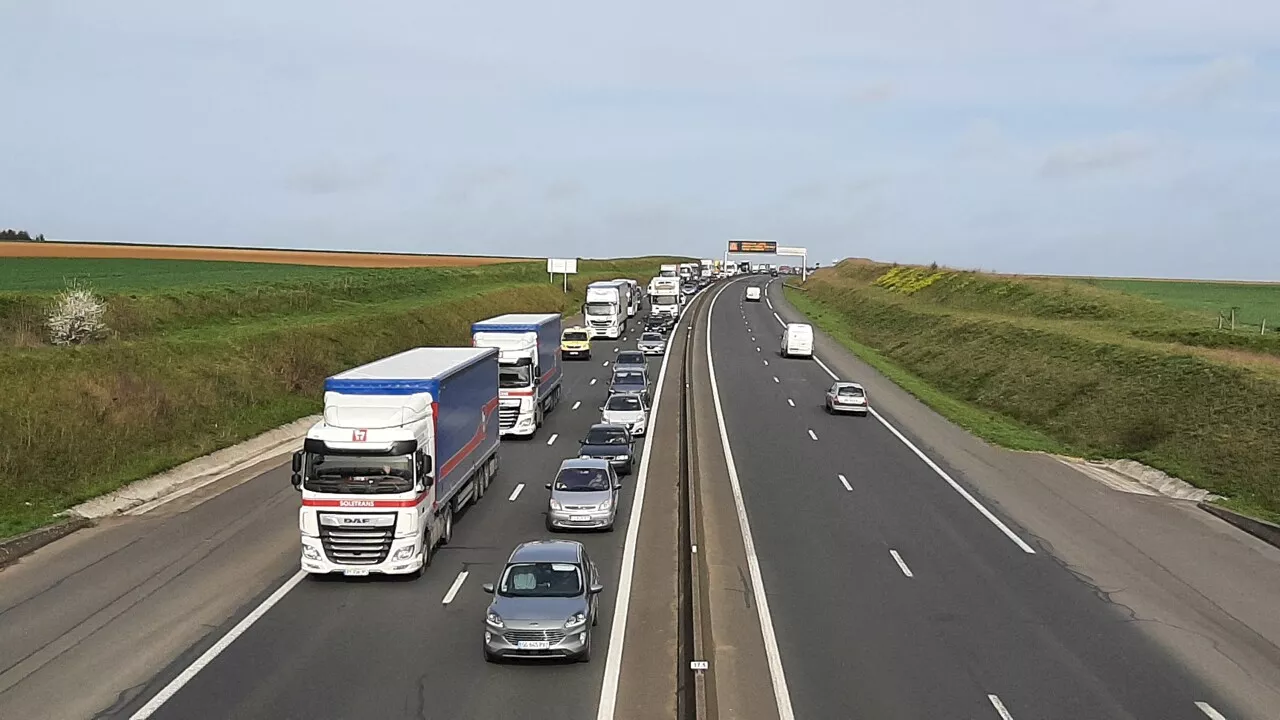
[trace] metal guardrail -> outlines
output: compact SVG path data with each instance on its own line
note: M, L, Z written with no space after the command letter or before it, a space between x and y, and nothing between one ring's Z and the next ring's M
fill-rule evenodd
M679 479L681 496L680 533L681 636L681 650L678 654L681 697L678 703L679 717L694 720L710 720L708 697L708 677L710 661L703 622L702 568L698 553L698 511L696 433L693 398L690 388L693 376L693 341L697 324L697 308L690 306L691 315L686 330L680 382L681 391ZM706 300L699 298L699 308Z

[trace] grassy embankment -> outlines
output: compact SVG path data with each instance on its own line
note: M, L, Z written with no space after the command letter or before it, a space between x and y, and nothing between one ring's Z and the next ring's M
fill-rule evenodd
M1258 335L1258 328L1218 332L1215 293L1229 292L1240 313L1259 318L1280 300L1280 286L1160 283L1177 287L1145 286L1142 294L1108 288L1109 281L1027 278L847 261L813 276L802 291L787 289L787 297L818 324L868 362L941 413L982 438L1007 447L1099 457L1133 458L1227 497L1226 505L1274 520L1280 517L1280 380L1280 335Z
M190 261L110 260L5 260L0 294L0 437L0 538L50 522L54 514L74 504L319 410L323 378L337 371L414 346L469 345L470 322L510 311L576 311L588 281L630 276L647 283L665 257L617 261L582 261L566 296L559 280L549 284L544 263L515 263L468 268L355 269ZM44 310L67 277L85 278L108 299L111 336L98 344L72 349L51 347L41 341Z

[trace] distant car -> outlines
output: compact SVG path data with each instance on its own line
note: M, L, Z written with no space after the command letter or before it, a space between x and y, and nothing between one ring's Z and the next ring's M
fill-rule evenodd
M632 368L617 370L613 373L608 390L608 394L634 394L643 396L646 402L651 402L651 397L649 389L647 372Z
M643 352L639 350L621 350L617 354L613 364L615 369L634 369L647 370L647 361Z
M686 282L682 287L682 292L686 295L692 295L696 293L699 288L697 284L693 282Z
M827 390L825 398L825 408L828 413L845 412L851 412L865 417L869 412L869 403L865 389L859 383L847 381L837 381Z
M606 460L618 475L630 475L634 466L634 439L626 424L599 423L591 426L584 438L580 441L579 458Z
M760 287L755 285L750 285L745 289L744 300L750 302L760 302L762 297L762 291Z
M620 425L626 427L634 437L646 435L649 412L649 408L642 395L611 395L601 407L602 416L601 423Z
M645 355L660 355L664 353L667 345L667 341L663 337L661 333L647 331L642 333L637 343L637 348Z
M575 358L590 359L591 353L591 344L588 329L580 326L574 326L563 329L562 333L560 347L562 358Z
M783 330L780 345L780 355L785 358L796 356L811 357L813 353L813 331L810 325L803 323L788 323Z
M604 590L598 570L580 542L556 539L526 542L516 547L510 556L497 582L483 584L483 591L495 595L486 612L483 649L486 662L497 662L505 658L573 659L580 662L589 661L591 653L591 630L598 622L598 595Z

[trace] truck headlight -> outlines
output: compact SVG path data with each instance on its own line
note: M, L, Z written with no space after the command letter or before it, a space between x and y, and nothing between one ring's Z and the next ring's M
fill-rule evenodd
M311 560L321 560L321 553L315 548L309 545L304 544L302 547L302 554L304 558Z
M394 561L406 559L410 558L413 554L416 548L416 545L408 545L397 550L391 559Z

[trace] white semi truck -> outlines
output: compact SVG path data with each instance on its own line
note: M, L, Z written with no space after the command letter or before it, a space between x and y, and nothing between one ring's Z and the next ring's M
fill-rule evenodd
M499 423L501 436L533 436L543 424L545 415L555 408L561 398L562 378L559 349L563 318L557 313L532 314L522 313L504 315L472 323L472 346L492 348L499 350Z
M591 337L620 338L625 329L627 316L626 311L626 296L630 288L626 284L615 281L600 281L588 285L583 310L586 326Z
M681 282L678 278L670 277L659 277L653 279L650 295L650 314L678 318L680 314L684 300L680 286Z
M340 573L348 576L422 574L437 547L451 541L454 513L483 496L498 468L499 427L495 417L498 406L498 351L486 348L416 348L338 374L324 381L324 418L309 430L302 449L293 455L292 483L300 492L301 569L310 574Z

